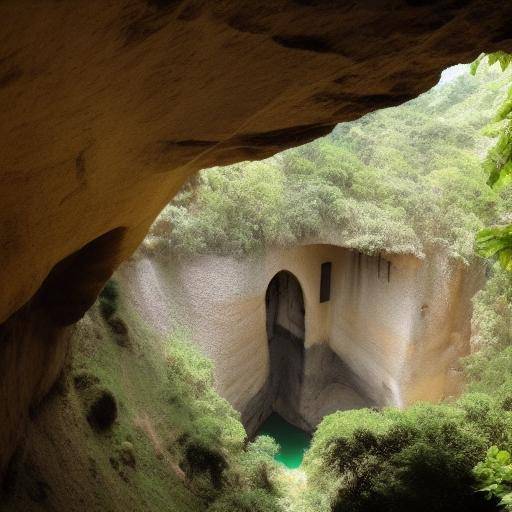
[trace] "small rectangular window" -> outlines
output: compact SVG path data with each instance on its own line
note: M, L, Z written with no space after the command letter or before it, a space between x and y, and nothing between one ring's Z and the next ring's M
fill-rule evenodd
M321 264L320 296L320 303L326 302L330 300L331 276L331 270L332 262L326 262Z

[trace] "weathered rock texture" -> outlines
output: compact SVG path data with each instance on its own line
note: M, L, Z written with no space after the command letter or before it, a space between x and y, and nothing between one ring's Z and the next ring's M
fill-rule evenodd
M291 422L310 431L324 415L337 410L373 405L404 406L418 400L435 401L458 394L460 383L459 358L469 353L471 298L484 282L484 272L480 265L467 266L440 253L422 260L406 255L386 255L372 257L334 245L316 244L272 251L246 260L207 256L181 262L169 256L143 257L123 266L119 275L132 297L140 314L147 322L165 332L178 322L189 331L193 340L215 363L217 390L241 413L250 433L273 408ZM320 271L323 262L332 262L331 299L320 304ZM284 270L294 276L300 284L300 289L289 278L276 292L274 276ZM280 292L279 304L267 299ZM304 324L301 320L301 289L303 296Z
M268 285L265 300L269 363L267 380L260 391L242 409L242 420L249 435L255 434L265 419L274 411L278 413L289 422L306 431L311 433L325 415L335 411L374 405L362 392L358 380L351 371L326 343L319 343L305 349L305 310L303 292L297 279L289 272L281 271L274 276Z
M340 2L317 0L217 0L90 0L58 1L8 0L0 4L0 139L1 143L0 188L0 322L5 321L41 291L50 331L80 318L93 301L109 274L138 246L152 220L190 174L203 167L266 156L324 134L337 122L352 119L376 108L398 104L430 88L447 65L473 60L481 51L512 50L512 3L499 0L471 0ZM7 372L0 377L0 475L9 457L31 402L51 379L65 352L65 342L36 340L13 349L8 327L3 329L0 360ZM30 355L31 343L42 347L37 362ZM19 316L24 323L30 305Z

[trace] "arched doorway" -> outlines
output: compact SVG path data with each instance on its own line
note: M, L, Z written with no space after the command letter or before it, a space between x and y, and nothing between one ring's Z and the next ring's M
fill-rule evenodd
M271 405L271 409L293 424L300 426L300 409L301 393L304 376L304 369L305 349L304 345L305 331L305 314L304 297L300 283L294 275L286 271L281 271L275 275L269 284L266 293L266 321L268 341L270 374L269 379L269 391L267 398Z
M315 298L304 296L302 288L297 278L289 271L280 271L272 278L267 287L265 297L267 343L269 360L269 373L264 385L251 399L242 412L242 420L249 435L255 434L271 415L275 413L298 429L311 433L324 416L335 411L371 406L376 404L366 396L363 383L330 347L328 343L320 342L312 343L306 350L305 343L306 302Z
M270 340L281 332L283 335L290 334L304 342L305 330L305 312L303 292L300 284L296 277L291 273L287 271L280 271L271 280L267 288L265 301L266 303L267 335Z

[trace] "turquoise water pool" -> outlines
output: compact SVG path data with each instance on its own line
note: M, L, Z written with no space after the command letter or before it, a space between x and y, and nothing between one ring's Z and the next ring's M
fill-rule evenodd
M287 467L293 469L297 468L301 465L305 451L309 448L311 440L310 435L289 423L276 413L274 413L261 425L258 435L266 435L272 437L281 447L275 459Z

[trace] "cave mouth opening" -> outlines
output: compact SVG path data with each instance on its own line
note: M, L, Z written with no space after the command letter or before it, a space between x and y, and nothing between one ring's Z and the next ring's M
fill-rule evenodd
M272 437L280 447L275 459L291 469L299 467L305 451L309 445L311 437L306 431L300 412L301 396L303 389L305 350L304 344L305 334L305 308L302 288L297 278L289 271L280 271L272 279L268 285L265 298L266 310L266 325L269 355L269 373L264 408L263 421L258 430L258 435L266 435Z
M264 416L269 416L270 412L276 412L287 421L292 424L301 427L300 406L304 374L305 346L305 314L304 297L300 283L294 275L287 271L280 271L272 279L267 288L265 300L266 306L266 322L269 356L269 367L268 390L266 399L270 407Z

